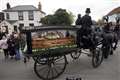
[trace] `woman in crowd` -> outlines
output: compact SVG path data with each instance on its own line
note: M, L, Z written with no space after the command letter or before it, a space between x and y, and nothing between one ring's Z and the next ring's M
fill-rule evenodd
M14 35L15 46L14 50L15 48L15 54L16 52L15 58L16 60L20 60L21 56L20 58L20 46L19 42L20 44L19 35L20 34L16 33Z
M7 38L5 34L0 41L0 48L3 49L5 58L6 60L9 56L8 49Z

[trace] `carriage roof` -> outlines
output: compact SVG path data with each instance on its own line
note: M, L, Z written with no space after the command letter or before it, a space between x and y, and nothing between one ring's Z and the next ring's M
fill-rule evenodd
M21 31L22 32L24 33L29 32L35 32L42 31L55 30L71 30L75 31L79 29L79 26L33 26L35 27L25 26L27 27L23 27Z

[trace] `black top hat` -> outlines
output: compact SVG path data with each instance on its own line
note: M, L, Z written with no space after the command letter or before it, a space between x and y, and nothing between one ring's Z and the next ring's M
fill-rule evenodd
M78 17L81 17L81 14L78 14Z
M85 10L86 13L91 13L90 8L86 8L86 12Z

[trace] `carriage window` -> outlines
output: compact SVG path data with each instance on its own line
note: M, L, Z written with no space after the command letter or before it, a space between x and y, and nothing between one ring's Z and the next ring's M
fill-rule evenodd
M67 36L66 38L66 31L61 31L63 30L59 31L45 31L47 32L43 31L45 32L35 33L37 32L32 33L32 47L35 48L48 48L62 45L66 45L74 43L74 37L70 36L70 37Z

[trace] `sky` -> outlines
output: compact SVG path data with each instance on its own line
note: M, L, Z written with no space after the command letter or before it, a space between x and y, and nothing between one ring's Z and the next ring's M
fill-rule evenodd
M9 2L12 8L13 7L19 5L35 5L33 6L38 7L38 2L41 2L42 6L42 11L43 11L47 14L53 14L57 9L62 8L72 12L74 15L76 19L77 14L81 14L83 16L85 13L86 8L90 8L91 10L91 14L90 14L92 18L92 19L98 21L96 20L103 18L101 17L105 15L109 12L115 8L120 7L120 0L0 0L0 11L4 10L5 8L6 10L6 3Z

